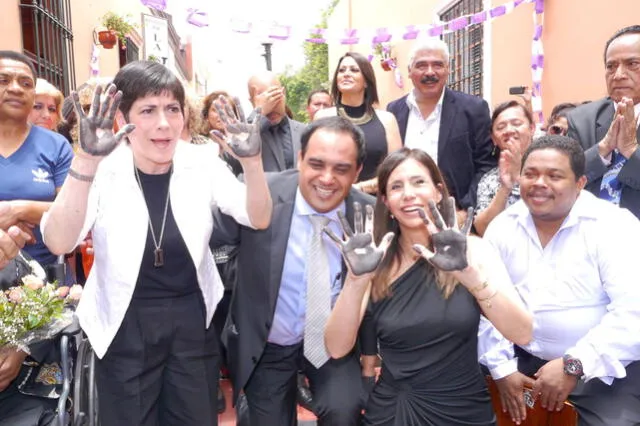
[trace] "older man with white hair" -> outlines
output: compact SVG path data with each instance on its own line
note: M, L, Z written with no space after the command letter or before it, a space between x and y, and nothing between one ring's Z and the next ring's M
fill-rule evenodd
M420 148L429 154L437 163L444 176L450 192L456 197L458 210L463 211L470 206L475 206L478 181L484 173L496 166L497 161L492 154L493 148L490 137L491 120L488 105L483 99L450 89L445 87L449 74L449 51L446 43L435 37L418 42L412 49L409 60L409 73L414 89L407 95L388 104L387 110L394 114L398 122L404 145L410 148Z

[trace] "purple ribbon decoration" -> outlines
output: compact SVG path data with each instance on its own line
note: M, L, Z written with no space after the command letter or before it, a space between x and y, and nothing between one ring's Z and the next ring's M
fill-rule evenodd
M341 44L345 45L349 45L358 44L359 40L359 37L357 37L357 29L345 29L344 31L345 37L340 40Z
M471 24L477 24L485 22L487 19L487 12L485 11L483 11L472 15L471 20Z
M197 27L204 27L209 25L208 20L208 15L206 12L196 9L189 8L187 11L188 13L187 22Z
M533 55L532 58L532 63L531 65L533 69L542 68L543 68L544 64L544 55L540 54L536 55Z
M526 0L515 0L514 3L514 8L518 6L524 2Z
M267 36L270 38L280 40L286 40L290 37L291 27L289 26L279 25L275 25L272 29L270 34Z
M395 67L394 70L394 79L396 86L400 88L404 88L404 83L403 79L402 74L399 68Z
M141 0L142 4L149 7L160 11L164 11L166 9L167 3L166 5L166 0Z
M314 28L310 30L311 35L310 36L310 37L305 39L305 41L312 43L318 44L322 44L326 43L326 39L324 38L324 34L326 29L322 28Z
M439 36L440 36L443 34L444 30L444 25L438 25L440 26L435 26L429 29L428 31L428 35L432 37Z
M416 29L414 25L410 25L406 27L406 31L403 35L403 39L406 40L412 40L416 39L420 31Z
M460 30L465 28L469 25L467 17L462 17L454 19L448 23L448 27L449 31L455 31Z
M375 55L369 54L367 57L368 61L371 62L373 60L374 56Z
M542 35L543 28L542 25L536 25L534 32L533 40L536 41L540 40L540 39Z
M506 12L506 7L503 5L491 9L489 13L492 18L498 17L504 15Z
M535 5L535 13L538 14L542 14L544 11L544 0L536 0Z
M372 39L372 43L375 44L381 43L385 43L390 41L392 37L393 36L389 33L387 28L379 28L377 29L376 30L376 36Z

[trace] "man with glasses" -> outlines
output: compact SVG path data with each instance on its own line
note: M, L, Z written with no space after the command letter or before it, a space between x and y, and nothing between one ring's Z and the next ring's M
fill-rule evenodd
M601 198L628 209L640 219L640 153L637 149L638 133L637 123L640 112L640 24L620 29L606 42L604 55L606 83L609 97L580 106L568 115L568 136L578 140L585 150L587 183L586 189Z

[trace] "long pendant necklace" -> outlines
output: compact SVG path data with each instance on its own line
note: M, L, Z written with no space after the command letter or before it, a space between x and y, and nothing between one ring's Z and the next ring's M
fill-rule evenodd
M159 239L156 238L150 215L148 219L149 227L155 249L154 250L154 267L158 268L164 266L164 253L161 247L164 233L170 197L170 184L167 188L167 192L160 232ZM135 176L144 198L146 199L137 167L134 166ZM173 165L170 165L169 176L171 177L173 169Z

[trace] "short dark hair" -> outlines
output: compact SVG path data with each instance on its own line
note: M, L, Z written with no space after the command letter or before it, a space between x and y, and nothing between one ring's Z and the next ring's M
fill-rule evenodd
M27 56L21 53L15 51L5 50L0 50L0 60L5 59L12 60L24 63L28 66L32 74L35 83L37 78L37 74L32 60Z
M606 42L604 52L604 61L606 65L606 57L608 49L611 43L618 38L624 35L631 34L640 34L640 25L634 25L626 27L619 30Z
M336 105L341 105L341 94L338 88L337 81L338 72L342 61L347 57L353 58L360 70L364 78L366 85L364 97L364 103L366 106L368 112L373 113L373 105L379 103L375 73L371 64L365 56L356 52L348 52L340 58L337 66L334 72L331 88L331 95Z
M307 125L301 136L301 155L304 159L311 137L317 130L324 130L335 133L341 133L350 135L357 147L357 167L361 166L365 158L365 139L364 134L360 128L351 123L348 119L338 116L326 117L315 120Z
M575 176L576 181L585 174L585 154L580 144L572 138L561 135L546 135L540 137L533 141L523 154L521 168L524 168L524 164L531 153L540 150L549 149L553 149L567 156L570 162L571 168Z
M113 83L122 93L122 99L119 108L127 120L132 106L135 101L149 95L158 95L166 92L172 94L178 101L183 112L184 112L185 92L183 85L173 72L163 65L154 61L135 61L127 64L121 68L114 78Z
M328 90L324 89L315 89L317 90L313 90L308 96L307 101L307 106L310 104L313 96L320 93L325 94L331 97L331 95Z
M504 102L496 106L493 111L491 119L491 129L493 129L493 126L499 115L505 111L511 108L520 108L530 124L534 122L532 113L528 108L521 103L515 100L509 100L511 101Z
M554 123L561 118L567 118L569 112L576 108L578 104L570 103L561 103L555 106L552 110L546 126L550 126Z

